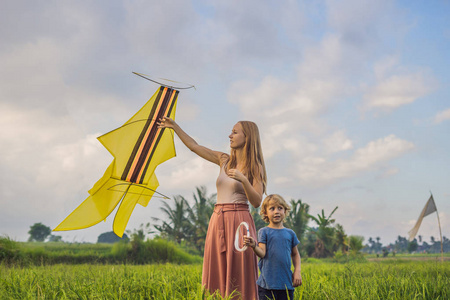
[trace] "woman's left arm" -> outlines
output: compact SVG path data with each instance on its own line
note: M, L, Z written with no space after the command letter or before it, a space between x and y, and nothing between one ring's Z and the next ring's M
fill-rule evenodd
M234 169L230 169L227 174L229 177L239 181L243 184L244 190L249 201L255 208L259 207L262 201L263 191L263 184L257 180L255 179L252 186L249 181L248 178L239 171L240 170Z

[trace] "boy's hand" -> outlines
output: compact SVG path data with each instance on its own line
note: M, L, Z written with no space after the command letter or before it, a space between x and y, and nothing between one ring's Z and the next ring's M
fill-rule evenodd
M296 287L300 286L302 285L302 281L301 272L299 271L294 271L293 276L293 286Z
M244 245L247 246L248 246L254 249L256 246L256 241L250 236L243 236L244 241Z

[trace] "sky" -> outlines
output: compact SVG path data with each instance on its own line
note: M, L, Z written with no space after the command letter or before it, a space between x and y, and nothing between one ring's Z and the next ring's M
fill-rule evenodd
M178 99L176 119L180 126L201 144L215 150L229 152L229 133L238 120L251 120L259 125L268 179L268 193L278 193L288 200L299 199L310 204L310 214L329 213L337 206L334 217L349 235L379 238L382 244L393 243L398 236L407 236L432 192L438 209L443 235L450 237L450 138L450 5L449 1L323 0L319 1L203 0L143 1L42 1L3 0L0 5L0 234L19 241L27 241L29 227L38 221L53 229L88 196L87 192L103 174L113 157L95 138L123 125L153 94L159 86L134 75L132 71L195 85L196 89L182 90ZM214 194L218 167L191 154L176 136L177 156L155 169L160 185L158 191L169 196L181 195L191 201L196 187L205 186L209 195ZM87 229L54 233L69 242L95 242L100 234L112 230L113 213L107 220ZM126 229L132 231L162 215L160 208L163 200L155 198L146 207L136 206ZM437 218L434 214L425 218L419 231L425 241L439 237Z

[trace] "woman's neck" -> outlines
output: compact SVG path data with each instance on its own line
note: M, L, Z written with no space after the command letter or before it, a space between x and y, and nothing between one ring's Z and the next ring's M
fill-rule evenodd
M235 150L236 160L236 168L240 170L241 172L245 168L244 164L245 162L244 157L244 153L243 148L240 148Z

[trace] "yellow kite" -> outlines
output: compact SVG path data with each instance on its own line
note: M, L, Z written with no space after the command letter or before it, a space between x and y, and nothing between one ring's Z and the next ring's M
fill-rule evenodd
M129 219L134 208L137 203L145 207L148 203L159 185L158 181L154 173L156 167L160 164L176 155L175 150L172 129L158 128L157 121L164 116L174 119L179 91L165 86L161 86L144 106L129 120L122 126L97 138L112 155L114 159L102 177L89 191L90 196L83 202L62 222L53 231L58 231L82 229L92 226L107 218L120 202L113 224L113 230L118 236L122 237Z

